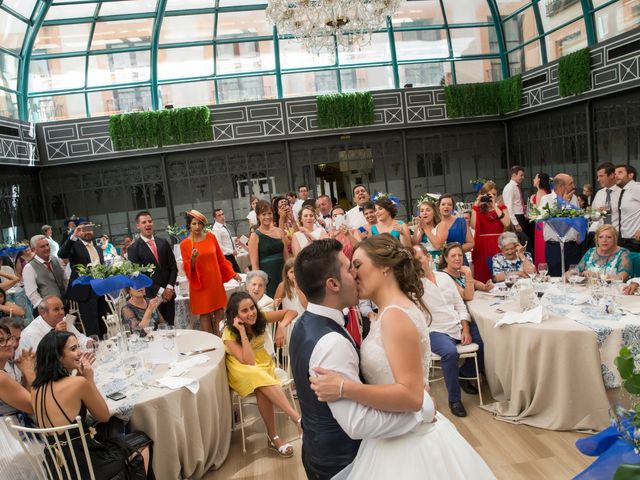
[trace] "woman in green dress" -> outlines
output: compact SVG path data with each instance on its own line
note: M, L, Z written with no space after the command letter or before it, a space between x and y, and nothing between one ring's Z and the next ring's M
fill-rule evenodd
M267 295L273 298L275 291L281 280L283 266L288 257L288 252L284 243L285 237L284 231L273 224L273 211L271 206L267 201L259 200L255 209L258 222L258 227L250 237L248 245L252 268L254 270L261 270L267 273L269 280L266 291Z

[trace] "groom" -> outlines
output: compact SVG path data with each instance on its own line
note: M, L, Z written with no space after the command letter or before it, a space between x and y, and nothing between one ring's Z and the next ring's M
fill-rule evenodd
M301 250L296 259L294 269L296 281L308 300L307 310L301 315L293 330L290 342L292 368L301 409L303 433L302 462L309 479L330 479L353 461L358 451L361 439L375 437L394 437L408 432L423 421L422 413L392 413L380 411L345 399L330 403L320 402L310 387L309 376L316 375L312 369L319 366L336 371L352 381L361 381L359 367L359 353L355 344L344 327L345 322L342 310L358 303L356 281L350 271L350 261L341 253L342 245L334 239L317 240Z

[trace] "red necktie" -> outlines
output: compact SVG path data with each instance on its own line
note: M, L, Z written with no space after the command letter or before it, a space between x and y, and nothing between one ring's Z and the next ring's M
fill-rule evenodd
M156 245L154 239L150 239L148 242L148 244L155 258L157 263L159 264L159 257Z
M44 262L50 272L53 273L51 265L51 262L50 261L46 261Z

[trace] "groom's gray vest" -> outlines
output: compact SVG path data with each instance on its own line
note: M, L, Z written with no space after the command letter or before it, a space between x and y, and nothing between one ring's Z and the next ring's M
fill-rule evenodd
M360 440L353 440L343 431L332 415L331 411L326 403L318 401L315 393L311 390L309 380L309 361L314 348L318 341L324 336L332 332L337 332L353 343L347 332L331 319L305 311L297 321L292 333L290 341L290 350L292 369L303 420L303 448L307 460L320 469L324 466L341 466L345 467L352 462L356 455L360 444Z

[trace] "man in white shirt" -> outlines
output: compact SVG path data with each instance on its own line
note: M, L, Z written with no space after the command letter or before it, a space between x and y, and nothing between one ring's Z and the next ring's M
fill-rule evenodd
M559 173L553 178L554 186L554 190L549 194L541 198L540 205L541 208L548 204L554 207L571 205L576 209L578 204L577 198L574 193L575 187L572 176L564 173ZM562 269L561 264L561 254L558 234L548 224L544 224L544 228L543 232L545 243L545 253L550 275L556 277L561 276ZM570 265L578 264L581 258L581 248L579 244L579 233L572 229L567 233L564 250L565 264L565 270L569 269Z
M367 222L364 216L363 209L364 204L370 201L370 195L366 187L361 184L356 184L353 189L353 200L356 205L346 213L345 218L347 226L351 229L357 229L366 225Z
M533 254L533 232L532 225L526 217L526 202L523 195L522 188L522 184L525 178L525 172L522 166L516 165L511 168L511 177L510 181L504 188L502 194L504 203L507 207L511 222L515 229L521 244L527 242L527 249Z
M304 202L309 199L309 193L307 185L299 185L297 191L298 189L298 198L292 208L294 217L298 222L298 216Z
M31 261L25 265L22 273L25 293L31 302L33 308L37 308L40 303L45 296L51 295L62 297L65 291L64 276L64 272L58 260L51 257L50 245L47 238L43 235L36 235L31 238L30 243L35 255Z
M589 233L594 233L602 224L610 224L618 229L618 211L617 206L621 188L616 183L615 167L611 162L607 162L598 165L596 170L597 180L601 188L597 192L594 197L591 206L596 210L603 212L604 216L600 220L592 222L589 228Z
M628 249L634 252L640 252L640 183L636 182L637 173L636 169L631 165L617 165L615 170L616 182L621 189L618 199L617 209L618 215L619 245Z
M332 222L331 213L333 206L331 198L327 195L320 195L316 200L316 208L318 212L317 223L328 232L332 231Z
M344 328L345 321L341 310L358 302L355 280L350 271L350 261L341 253L342 245L334 239L323 239L312 243L298 254L294 268L298 285L309 301L307 309L298 319L292 333L290 347L293 374L301 407L303 434L302 461L308 478L330 478L352 462L358 450L360 439L372 437L394 437L408 432L424 421L431 422L434 415L433 401L426 394L421 412L397 413L384 412L343 398L331 403L320 402L310 386L309 377L317 375L313 368L320 367L336 371L351 381L361 382L359 367L359 354L352 339Z
M237 252L233 236L226 223L224 212L222 209L215 209L214 213L215 221L212 228L212 232L216 237L225 257L231 264L235 272L242 273L236 259Z
M78 331L72 323L65 320L64 304L60 298L55 296L48 296L43 299L38 308L39 316L35 319L22 331L19 344L15 355L17 358L24 349L31 349L35 352L40 341L48 332L54 329L60 331L67 331L75 335L81 348L84 349L92 346L92 340Z

